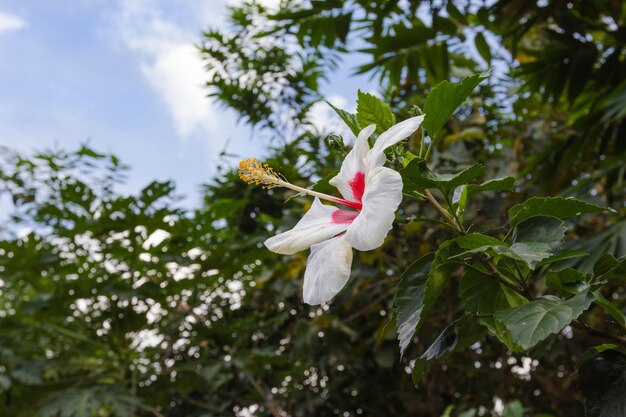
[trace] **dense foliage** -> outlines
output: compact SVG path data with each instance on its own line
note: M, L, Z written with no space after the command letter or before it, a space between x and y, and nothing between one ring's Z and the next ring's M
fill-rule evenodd
M210 70L210 93L245 119L287 140L271 150L267 162L293 183L331 192L328 185L353 141L307 125L310 107L320 99L319 86L345 55L359 50L369 59L356 72L373 74L380 82L382 99L359 92L355 113L334 109L353 133L375 122L378 134L407 117L425 113L422 129L388 152L388 165L402 174L404 199L386 243L376 251L355 252L350 281L331 304L311 307L300 302L306 255L277 256L263 246L264 239L292 227L309 207L312 200L278 188L267 191L243 184L228 164L204 188L204 205L194 210L181 208L172 183L151 183L134 196L115 191L128 172L116 157L85 148L23 156L5 150L0 172L0 190L14 208L0 231L0 415L45 417L286 415L555 416L624 416L626 247L624 142L626 89L626 5L619 1L554 1L502 0L493 2L363 1L283 1L277 11L249 1L231 9L232 32L207 31L201 49ZM473 74L493 66L492 74Z

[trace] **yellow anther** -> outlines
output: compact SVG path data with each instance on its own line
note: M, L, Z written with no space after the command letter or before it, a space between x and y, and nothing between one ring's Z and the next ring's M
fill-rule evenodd
M270 189L279 185L282 180L281 176L277 173L267 164L263 164L254 158L250 158L240 161L238 171L240 179L249 184L256 185L262 185L263 189Z

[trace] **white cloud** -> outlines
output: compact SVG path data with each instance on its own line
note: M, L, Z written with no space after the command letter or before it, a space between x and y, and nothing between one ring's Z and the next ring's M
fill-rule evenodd
M156 91L160 94L176 124L178 133L183 137L187 137L196 132L204 130L212 132L215 125L215 112L212 105L206 97L206 92L202 86L206 77L204 69L196 48L185 43L173 45L157 54L152 62L141 64L142 72Z
M0 11L0 32L2 32L21 29L27 26L26 22L20 18L14 15L9 14L5 12Z
M213 0L206 2L191 2L187 0L171 0L167 2L147 2L136 0L120 0L116 12L107 19L107 33L137 56L142 74L164 103L175 124L178 133L183 139L196 134L217 133L217 112L214 104L206 97L207 91L203 86L206 81L207 75L199 53L194 45L200 40L200 31L207 23L207 19L214 21L222 3ZM177 22L169 13L167 19L163 13L166 8L175 8L181 21ZM212 5L212 17L209 19L209 4Z

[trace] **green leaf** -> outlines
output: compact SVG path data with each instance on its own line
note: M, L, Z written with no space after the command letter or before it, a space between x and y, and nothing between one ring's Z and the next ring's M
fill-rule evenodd
M415 362L412 374L412 378L415 386L418 387L423 375L427 372L431 365L433 360L437 359L454 350L457 345L464 347L472 344L480 338L483 333L479 330L475 320L472 316L466 315L447 326L438 336L432 344L428 348Z
M360 130L359 124L357 120L357 116L344 110L340 109L336 107L330 102L326 101L326 102L336 113L345 123L350 129L352 133L357 137L361 129Z
M481 74L475 74L462 80L460 83L452 83L444 81L434 87L426 99L424 107L425 118L422 125L431 137L435 138L443 127L448 119L455 111L469 96L474 89L480 82L488 77Z
M605 312L613 317L619 324L622 328L626 329L626 316L623 311L614 304L608 300L604 297L600 290L593 291L593 294L595 299L595 303L599 305Z
M484 60L489 66L491 63L491 52L490 47L486 40L484 36L481 32L478 32L474 40L475 41L475 45L479 53Z
M574 259L590 255L588 253L583 251L565 250L560 253L552 256L543 260L537 264L537 267L541 267L553 264L557 262Z
M401 355L407 347L416 331L417 324L424 306L424 285L428 277L428 273L435 255L432 253L423 257L411 264L401 276L394 302L397 317L396 323Z
M466 187L469 195L479 192L494 191L512 191L515 185L515 181L516 181L514 177L503 177L489 180L481 184L470 184Z
M452 413L452 412L454 409L455 408L454 405L448 405L444 411L444 413L439 417L451 417Z
M560 293L567 294L576 294L579 292L579 288L586 280L586 275L579 271L571 268L566 268L559 271L552 270L547 273L546 278L546 285Z
M603 344L592 347L588 349L581 355L576 364L576 370L578 371L583 363L588 360L595 356L599 353L609 349L614 349L618 346L614 344Z
M459 295L462 307L468 312L476 314L480 316L480 323L484 326L510 349L516 351L520 351L523 349L513 343L511 336L509 332L504 325L493 316L496 311L503 310L523 305L529 302L526 298L500 283L486 273L474 269L470 269L465 272L460 282L459 289Z
M485 167L481 164L475 164L455 174L438 174L431 171L423 160L413 159L407 166L400 171L403 181L405 193L418 192L431 188L436 188L447 195L453 190L458 187L466 184L473 179L483 174Z
M456 238L455 239L456 244L461 248L467 250L475 249L486 246L504 245L504 242L492 237L478 233L472 233L467 235Z
M531 269L534 269L537 264L544 259L551 257L562 246L565 233L568 229L563 225L564 222L555 217L545 216L535 216L529 218L518 224L513 233L513 243L509 249L526 262Z
M359 90L358 93L356 121L357 119L359 127L366 127L372 124L376 124L376 131L378 134L382 133L391 127L396 124L396 118L392 111L390 106L371 94L365 93Z
M493 238L484 241L486 245L470 248L465 252L454 257L467 257L467 255L477 253L489 253L492 255L498 255L526 263L530 269L534 269L539 261L550 257L559 249L563 242L563 237L566 230L562 221L556 218L547 216L536 216L521 223L514 231L514 242L509 248L505 243Z
M593 356L582 363L579 369L579 387L584 398L585 413L587 417L614 417L626 415L626 389L626 354L613 349L606 349Z
M593 273L596 277L604 274L615 268L620 262L610 253L606 253L601 256L596 262L593 267Z
M448 241L443 244L438 251L433 254L426 255L411 265L403 274L399 284L394 303L397 315L397 329L401 355L402 355L415 333L422 325L425 317L430 311L437 300L454 269L458 267L457 263L448 261L454 241Z
M614 280L621 280L622 282L626 282L626 259L619 261L609 254L605 254L598 260L594 266L594 277L593 281L598 284L602 284Z
M456 323L452 323L443 330L443 331L422 355L415 361L412 376L413 382L417 389L423 376L429 369L433 360L442 357L444 354L452 351L456 345L458 339L456 331Z
M529 217L540 215L552 216L557 218L562 219L589 213L595 213L605 211L614 211L613 209L596 205L572 198L554 197L533 197L522 203L514 206L509 210L508 214L510 222L513 227Z
M502 412L502 417L524 417L524 408L522 404L519 400L514 400L506 403Z
M531 348L552 334L556 334L588 308L594 298L586 291L584 291L565 301L553 296L545 296L518 307L496 312L495 317L503 323L510 332L514 342L526 350Z

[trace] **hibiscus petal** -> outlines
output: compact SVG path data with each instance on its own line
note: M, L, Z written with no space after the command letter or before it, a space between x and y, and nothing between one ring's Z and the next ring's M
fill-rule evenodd
M316 197L311 207L294 227L295 228L267 239L264 243L267 248L276 253L287 255L291 255L308 248L312 245L326 240L346 230L349 224L344 221L338 221L339 218L343 219L345 216L332 215L339 209L334 207L322 204Z
M374 144L367 156L367 164L370 169L373 168L384 165L386 158L384 152L384 150L413 134L420 126L425 116L421 115L406 120L395 125L380 135Z
M375 130L376 125L370 125L360 132L352 149L345 158L342 164L339 174L331 179L329 183L337 188L345 199L352 201L361 201L365 184L364 180L366 172L366 168L364 160L369 150L368 139Z
M315 305L330 301L345 285L349 279L352 260L352 248L345 241L344 236L339 236L332 239L311 246L311 253L308 259L304 279L303 298L305 303Z
M396 211L402 199L402 180L399 173L386 167L378 167L369 171L366 181L367 185L363 198L363 207L360 213L348 228L345 241L356 249L363 251L372 250L382 245L385 238L392 226Z

